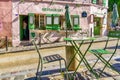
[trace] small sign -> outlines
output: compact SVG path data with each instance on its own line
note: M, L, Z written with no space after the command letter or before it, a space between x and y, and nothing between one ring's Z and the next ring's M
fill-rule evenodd
M47 11L58 12L63 12L63 9L59 9L53 8L42 8L42 11Z
M87 17L87 12L85 11L82 12L82 17Z

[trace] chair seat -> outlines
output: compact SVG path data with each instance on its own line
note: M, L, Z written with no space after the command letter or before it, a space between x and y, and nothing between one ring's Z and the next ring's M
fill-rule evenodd
M58 54L53 54L55 55L51 55L43 57L43 62L46 63L57 61L64 60L64 58L63 58Z
M93 49L88 51L94 54L111 54L113 53L107 50L101 49Z

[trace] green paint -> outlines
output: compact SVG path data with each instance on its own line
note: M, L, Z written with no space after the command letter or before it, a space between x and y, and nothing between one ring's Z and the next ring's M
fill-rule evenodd
M95 26L94 29L94 35L100 35L100 26Z
M76 30L80 30L81 29L79 25L79 19L80 21L79 16L80 15L73 15L73 29ZM76 17L78 19L78 23L76 24L74 20L75 20Z
M120 31L109 31L108 36L111 37L120 38Z
M100 29L101 24L100 20L101 22L100 18L97 17L95 18L96 26L94 26L94 35L100 35L100 31L101 27Z
M32 30L35 28L35 20L34 22L35 18L34 20L35 16L34 18L34 13L30 13L28 14L29 16L29 29Z
M81 30L80 26L78 25L74 25L73 28L75 30Z
M95 4L98 2L96 0L92 0L92 3Z
M23 38L23 26L22 22L24 17L23 15L20 15L20 40L24 39Z
M106 6L106 0L101 1L103 2L103 6Z
M36 37L35 36L35 33L33 32L30 33L32 38Z
M51 17L52 18L52 23L51 24L46 24L46 28L47 30L60 30L60 24L54 24L54 18L57 17L59 18L60 15L59 14L46 14L46 17ZM46 22L46 23L48 23ZM47 20L46 21L47 21ZM58 20L59 21L59 20ZM59 22L58 23L59 23Z

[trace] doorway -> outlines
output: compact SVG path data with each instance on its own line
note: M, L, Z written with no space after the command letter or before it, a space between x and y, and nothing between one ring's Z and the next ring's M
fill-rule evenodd
M20 40L23 41L28 41L29 39L29 33L28 20L28 15L20 15Z
M100 36L101 32L101 18L97 17L95 17L94 22L95 26L94 24L94 35L96 36Z

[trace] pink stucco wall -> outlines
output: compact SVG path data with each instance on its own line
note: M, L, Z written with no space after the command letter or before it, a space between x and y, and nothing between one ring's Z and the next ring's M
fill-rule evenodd
M52 4L48 2L40 2L38 3L30 1L32 2L24 2L20 3L15 1L16 0L13 0L12 7L15 9L12 9L12 19L14 22L12 24L12 36L13 46L18 46L20 42L20 29L19 31L20 27L19 16L16 16L16 14L21 15L28 15L30 13L45 14L56 14L65 15L65 5L67 4L63 3L58 3ZM69 10L71 15L79 15L80 19L79 22L80 20L79 24L80 22L80 26L84 31L84 29L88 29L89 25L87 24L89 23L87 17L83 18L82 19L81 14L84 10L85 11L89 14L87 15L90 16L90 7L88 6L83 6L85 7L82 6L80 7L76 5L71 3L70 5L69 3ZM44 11L43 8L58 9L56 10L61 9L61 11L57 12L59 11L53 11L47 10L49 11Z
M80 19L79 21L80 25L80 26L82 29L83 30L94 28L94 23L91 23L90 16L92 14L93 14L97 17L103 18L104 14L103 13L107 12L107 8L103 9L102 9L103 7L99 5L97 5L91 4L91 0L75 0L72 2L68 0L64 1L60 0L54 1L53 0L48 0L38 1L40 0L34 1L27 1L21 2L18 0L12 0L12 8L13 6L12 13L12 38L14 46L18 46L20 42L20 22L19 15L28 15L30 13L45 14L56 14L65 15L65 5L68 4L69 4L69 10L71 15L79 15ZM60 9L62 10L58 12L58 11L47 10L43 10L43 8L56 9ZM87 17L82 17L81 15L83 11L87 12ZM52 1L54 2L52 3L51 1ZM105 19L107 19L106 16ZM101 1L103 0L99 0Z
M11 18L12 12L11 13L12 9L12 5L11 0L0 0L0 37L2 37L6 36L11 37L12 36L11 32L12 22L12 16Z
M67 4L59 4L61 3L58 4L56 3L52 5L49 4L51 3L41 3L37 4L30 2L32 3L28 2L30 3L25 2L27 3L23 3L19 4L19 14L29 15L28 14L28 13L32 13L45 14L56 14L65 15L65 5ZM82 12L85 11L87 12L88 16L90 16L90 6L82 6L78 7L74 4L69 4L69 10L71 15L79 15L80 19L80 25L82 28L83 29L89 28L88 27L88 20L86 16L86 18L82 18L81 15ZM44 8L57 9L59 9L63 10L59 12L55 11L57 12L53 11L45 11L41 10Z

